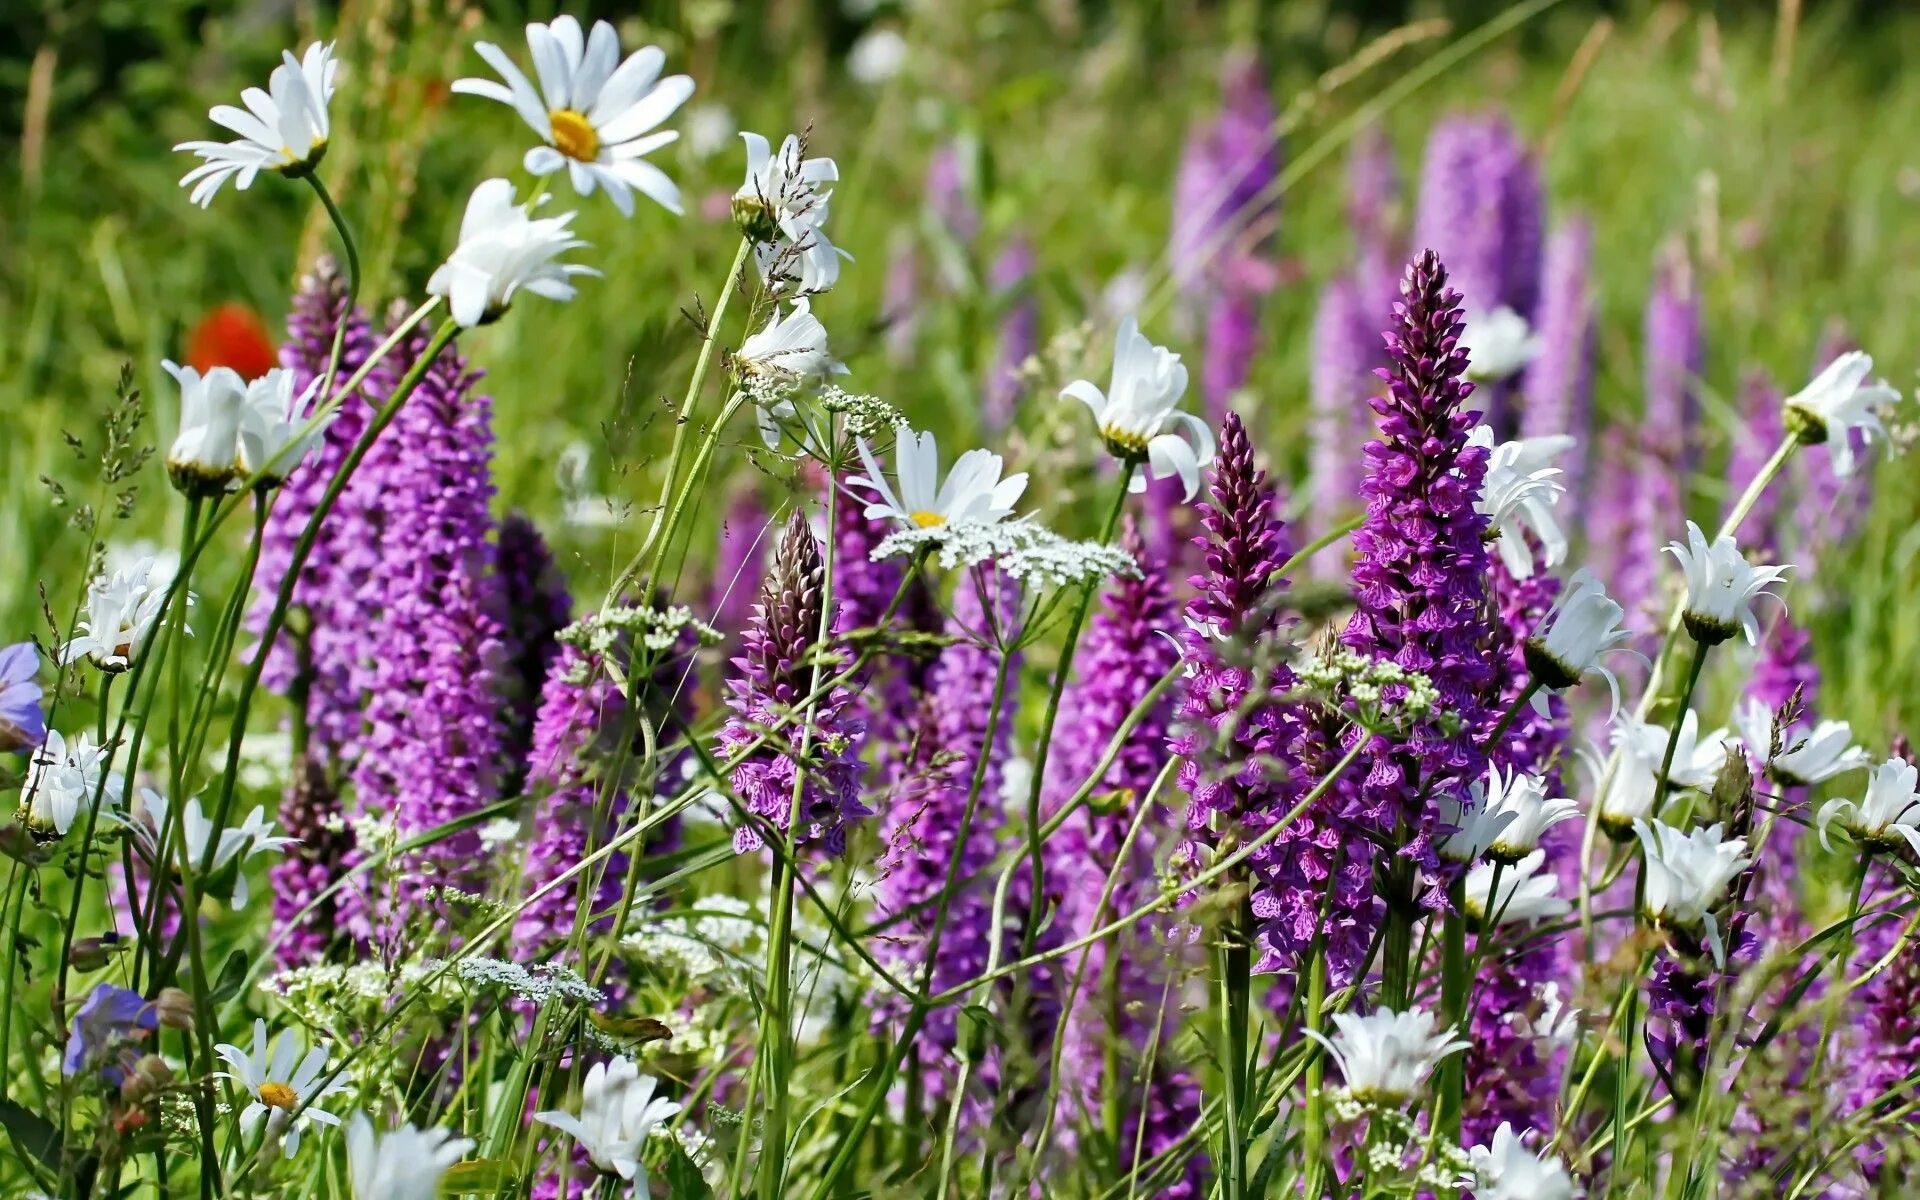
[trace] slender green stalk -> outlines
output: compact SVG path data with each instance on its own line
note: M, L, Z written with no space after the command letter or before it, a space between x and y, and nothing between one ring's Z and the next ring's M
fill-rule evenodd
M309 170L303 176L316 194L340 237L347 260L348 282L343 311L335 329L327 366L322 376L317 394L323 398L329 394L344 351L345 332L356 303L361 283L361 265L356 244L345 219L317 172Z
M1305 1109L1303 1134L1305 1159L1303 1195L1306 1200L1321 1200L1326 1159L1325 1143L1327 1123L1324 1083L1325 1059L1317 1045L1310 1045L1305 1049L1308 1056L1305 1071ZM1323 1033L1328 967L1325 951L1321 949L1310 960L1303 1029Z
M672 523L668 516L668 503L675 496L678 471L697 403L711 364L719 330L742 275L753 244L750 239L742 238L726 277L721 293L708 320L687 390L675 416L675 428L656 516L640 549L609 587L603 607L610 607L640 576L641 566L671 539ZM722 424L717 423L707 435L708 440L717 439Z
M5 959L0 961L0 969L4 969L4 978L0 980L0 1101L8 1097L12 1077L9 1067L11 1036L16 1011L15 1004L16 983L21 973L17 968L19 927L23 918L24 897L30 880L30 872L23 864L11 860L9 868L9 881L4 905L0 905L0 928L5 928Z
M1216 953L1222 1041L1224 1100L1222 1181L1226 1200L1245 1200L1249 1195L1247 1144L1251 1107L1248 1086L1252 914L1247 899L1240 900Z
M1469 968L1466 944L1465 890L1463 878L1455 878L1449 886L1450 910L1443 919L1441 1023L1444 1029L1460 1031L1465 1016L1472 975ZM1433 1126L1435 1133L1457 1145L1460 1139L1464 1094L1465 1065L1463 1054L1453 1054L1443 1060L1438 1068L1437 1108ZM1496 901L1498 894L1496 889L1489 894Z
M1669 777L1676 754L1681 729L1690 710L1691 699L1702 673L1709 648L1707 644L1695 641L1687 676L1666 742L1658 776L1655 800L1650 815L1657 820L1663 810L1671 790Z
M1041 796L1057 718L1080 634L1099 588L1095 582L1087 584L1077 604L1065 634L1034 753L1031 782L1026 804L1027 849L1033 902L1027 917L1021 943L1023 954L1030 953L1044 907L1040 900L1044 894L1044 858L1040 830L1042 825ZM1117 490L1099 538L1102 545L1111 541L1118 526L1138 464L1130 460L1123 463Z
M1833 977L1844 984L1847 971L1855 945L1856 929L1862 910L1862 902L1872 859L1864 850L1860 854L1851 889L1846 922L1835 954ZM1844 989L1828 1007L1823 1019L1820 1037L1807 1075L1808 1079L1818 1079L1830 1047L1835 1026L1846 993Z

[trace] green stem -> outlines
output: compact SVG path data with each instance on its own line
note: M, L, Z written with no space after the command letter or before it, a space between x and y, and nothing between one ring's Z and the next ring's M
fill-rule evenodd
M1666 742L1657 783L1657 790L1651 816L1656 819L1660 816L1671 789L1669 776L1677 750L1680 731L1690 710L1691 697L1701 676L1709 647L1706 643L1695 641L1685 685Z
M1097 583L1088 583L1084 589L1065 634L1037 742L1026 809L1027 845L1032 902L1027 914L1021 944L1023 955L1031 952L1045 906L1043 902L1045 869L1042 836L1041 794L1056 721L1080 635L1098 589ZM1121 519L1137 464L1129 460L1123 462L1117 491L1098 540L1103 544L1110 543Z
M1441 1025L1445 1030L1459 1030L1464 1020L1471 978L1466 947L1466 925L1464 879L1456 878L1449 886L1450 910L1443 919ZM1443 1060L1439 1068L1438 1103L1434 1125L1435 1134L1459 1145L1463 1109L1465 1068L1463 1054L1453 1054ZM1490 892L1489 906L1497 902L1498 892Z
M1325 1145L1327 1125L1324 1086L1325 1059L1317 1045L1309 1044L1306 1049L1308 1057L1304 1075L1305 1111L1303 1136L1305 1157L1303 1197L1307 1200L1320 1200L1324 1189ZM1310 960L1306 1001L1303 1018L1305 1030L1322 1032L1328 979L1326 955L1323 949Z
M17 963L19 926L23 917L24 898L30 879L29 871L20 862L11 862L9 874L9 883L4 906L0 906L0 921L4 921L6 944L5 958L0 964L5 976L0 982L0 1101L7 1097L11 1081L9 1066L11 1035L15 1013L15 987L20 974Z
M357 247L345 219L317 172L308 170L304 177L318 197L340 237L347 260L348 284L342 312L335 329L327 366L316 394L323 399L328 396L343 356L345 334L358 297L361 281L361 268Z
M675 415L675 428L659 502L656 508L657 516L639 550L610 586L603 607L611 607L622 593L638 579L641 565L671 540L673 521L677 520L679 509L676 505L671 520L668 515L670 498L674 497L679 467L696 405L711 363L719 329L738 285L753 244L750 239L742 238L728 272L722 291L708 320L687 390ZM707 436L709 440L717 439L722 423L717 423Z
M1490 754L1497 748L1501 739L1511 727L1522 711L1527 707L1542 685L1537 679L1531 679L1502 716L1497 724L1483 743L1482 750Z
M1250 1014L1251 911L1243 898L1224 934L1222 947L1216 952L1222 1040L1224 1097L1224 1160L1221 1166L1225 1200L1244 1200L1249 1194L1247 1151L1248 1124L1251 1113L1248 1067Z
M1287 579L1301 566L1321 550L1352 533L1364 523L1365 512L1347 518L1325 533L1306 544L1276 569L1269 579Z
M1871 860L1868 854L1862 851L1856 871L1850 897L1846 927L1839 938L1832 978L1838 980L1845 996L1846 972L1855 946L1856 928L1862 908L1862 903ZM1820 1038L1807 1077L1811 1079L1818 1079L1829 1049L1837 1018L1843 1005L1835 1003L1829 1006L1823 1018Z

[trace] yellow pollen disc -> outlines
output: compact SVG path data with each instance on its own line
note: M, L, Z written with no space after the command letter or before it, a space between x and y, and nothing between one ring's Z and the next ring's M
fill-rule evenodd
M924 510L911 513L910 518L919 528L928 528L941 526L946 523L946 518L939 513Z
M593 126L584 115L573 110L556 110L549 113L553 142L556 148L567 157L583 162L595 162L600 145L599 138Z
M259 1100L270 1107L291 1111L298 1103L298 1096L294 1089L286 1084L271 1081L262 1084L258 1091Z
M1111 452L1120 457L1140 457L1145 455L1149 438L1143 433L1109 427L1102 430L1103 439Z

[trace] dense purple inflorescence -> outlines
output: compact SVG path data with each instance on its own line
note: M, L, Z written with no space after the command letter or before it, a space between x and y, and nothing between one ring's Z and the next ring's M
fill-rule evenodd
M357 899L365 885L364 880L347 880L341 890L332 890L342 879L354 839L342 823L343 812L339 795L324 764L310 756L294 763L294 779L275 816L279 834L294 839L268 869L272 899L272 940L276 962L287 969L324 960L340 940L340 913L350 903L343 898L344 889L353 889Z
M1485 474L1486 450L1466 443L1478 416L1466 403L1473 388L1462 380L1466 356L1456 346L1461 325L1460 299L1438 257L1429 249L1409 266L1386 346L1391 366L1379 371L1388 391L1371 402L1381 421L1379 438L1367 446L1366 519L1355 535L1357 558L1352 574L1357 608L1341 636L1350 649L1427 675L1459 732L1449 734L1437 721L1422 721L1403 738L1376 737L1366 756L1367 775L1352 791L1356 818L1389 837L1412 866L1428 874L1438 869L1431 842L1438 800L1450 793L1464 800L1464 789L1485 773L1486 761L1479 739L1488 719L1484 700L1495 675L1483 648L1490 640L1484 617L1489 560L1484 541L1488 522L1474 507Z
M1576 217L1563 222L1549 237L1545 252L1537 326L1541 349L1522 379L1519 433L1526 438L1566 434L1576 438L1574 447L1557 459L1572 509L1583 510L1592 406L1597 321L1590 277L1592 232L1587 219Z
M750 853L761 849L765 824L786 832L798 789L798 827L791 830L796 845L818 845L831 857L845 853L848 823L871 813L860 801L860 780L865 768L858 756L863 725L853 710L851 692L843 686L828 689L806 710L812 692L850 665L845 653L820 647L823 611L830 602L824 593L824 568L819 543L803 514L796 510L788 521L761 592L755 615L741 639L741 654L732 660L736 673L727 683L727 704L733 713L719 734L718 748L725 760L735 760L730 783L757 821L739 823L733 840L737 853ZM752 748L765 735L767 744Z
M1036 258L1031 242L1023 236L1016 236L994 261L988 275L989 296L1000 315L996 355L986 382L984 415L987 428L997 430L1006 427L1014 418L1024 390L1020 372L1023 364L1039 350L1039 311L1032 284Z
M507 725L503 740L503 757L507 765L506 793L516 793L531 743L543 689L559 649L555 636L572 621L572 597L544 538L528 516L515 512L500 521L496 544L497 567L508 668L502 679Z
M368 645L381 648L362 662L358 683L367 697L365 747L352 773L361 813L381 819L402 842L478 811L498 798L503 775L506 725L501 679L509 667L490 513L491 401L475 389L478 378L450 348L431 364L364 466L365 481L382 506L378 558L368 572L358 600ZM478 829L472 827L440 838L429 851L404 855L395 866L394 911L347 912L346 919L357 940L385 941L427 908L427 892L441 886L474 890L485 864ZM426 348L426 336L416 331L368 379L369 394L384 403Z

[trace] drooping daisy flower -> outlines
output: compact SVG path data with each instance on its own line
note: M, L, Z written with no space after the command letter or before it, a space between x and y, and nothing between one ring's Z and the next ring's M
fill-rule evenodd
M1809 786L1827 781L1841 774L1867 766L1870 760L1867 751L1855 743L1849 722L1823 719L1811 731L1795 736L1789 734L1781 750L1767 761L1766 770L1777 781L1791 785Z
M1651 815L1658 794L1657 759L1651 765L1636 753L1624 752L1616 757L1614 774L1605 781L1605 789L1598 797L1597 818L1603 830L1614 840L1624 840L1632 836L1635 825Z
M804 296L795 300L784 314L777 304L766 325L745 339L733 357L736 372L743 379L761 379L780 389L788 389L821 382L830 377L847 373L847 367L829 353L827 332L822 322L810 312L810 299Z
M896 442L896 455L899 490L896 494L864 438L858 440L857 446L866 474L848 479L848 485L866 488L878 497L863 510L867 519L891 519L909 527L928 528L959 521L994 524L1011 514L1025 488L1028 476L1023 472L1001 479L1002 457L980 447L961 453L943 481L940 475L937 443L933 432L917 433L903 426Z
M546 143L527 151L523 164L531 174L543 176L566 169L575 191L584 197L603 187L622 215L632 215L636 189L676 215L682 211L678 187L644 156L678 139L677 131L653 132L685 102L695 89L690 76L660 77L666 54L656 46L644 46L620 62L618 37L612 25L599 20L586 38L574 17L562 15L549 24L529 23L526 32L539 83L538 91L502 49L490 42L477 43L476 50L506 83L466 77L451 84L454 92L481 96L510 105Z
M1515 579L1530 579L1536 570L1533 541L1538 541L1545 568L1553 568L1564 562L1569 544L1553 509L1565 491L1555 459L1574 445L1573 438L1561 436L1514 440L1496 444L1492 427L1482 424L1474 428L1467 443L1489 450L1485 479L1476 507L1498 534L1496 544L1504 564Z
M210 119L241 136L233 142L191 141L174 146L175 151L190 152L204 161L181 178L180 186L191 186L190 201L204 208L230 178L238 191L247 189L262 169L297 177L311 170L325 154L329 132L328 108L335 86L338 64L333 58L331 44L316 43L308 47L300 61L284 50L282 62L271 74L267 91L249 87L242 94L246 109L221 104L210 111Z
M1575 1200L1578 1190L1565 1168L1556 1157L1537 1155L1528 1149L1510 1123L1501 1123L1489 1146L1475 1146L1468 1151L1473 1176L1460 1182L1472 1188L1478 1200Z
M1092 413L1107 449L1132 472L1128 489L1135 493L1145 492L1148 478L1179 477L1189 501L1198 489L1201 469L1211 463L1216 449L1213 434L1203 420L1176 409L1187 388L1188 374L1178 355L1141 335L1135 318L1128 317L1116 332L1111 381L1106 392L1088 380L1073 381L1060 394L1082 401ZM1145 461L1147 474L1134 470Z
M1690 930L1702 928L1718 962L1724 965L1724 949L1712 910L1724 899L1729 883L1752 863L1742 837L1723 842L1723 826L1716 824L1703 829L1681 830L1656 819L1635 821L1635 830L1645 850L1644 898L1642 904L1645 916L1655 923Z
M1527 639L1524 648L1526 662L1534 678L1546 689L1557 691L1572 687L1588 674L1597 674L1606 680L1611 693L1611 712L1618 713L1619 689L1617 676L1601 663L1604 656L1616 650L1635 655L1640 653L1624 645L1633 635L1619 625L1625 609L1608 596L1602 581L1583 567L1569 578L1565 588L1545 617L1538 633ZM1544 711L1544 705L1536 704L1536 709Z
M164 607L169 578L163 577L162 564L155 557L142 557L115 571L98 574L89 586L85 606L78 620L79 635L65 645L56 657L63 666L84 656L104 673L125 672L145 645ZM190 594L181 601L191 604Z
M1489 383L1510 379L1526 368L1541 351L1542 343L1523 317L1503 304L1490 312L1469 314L1458 344L1468 357L1466 377L1476 382Z
M262 473L257 486L274 487L284 482L304 461L338 411L313 422L311 413L317 400L320 380L316 379L297 395L295 372L276 367L247 385L238 440L238 471L245 476Z
M175 486L190 496L218 495L227 491L239 473L240 431L247 409L248 383L232 368L216 367L203 375L193 368L163 360L163 366L178 382L181 393L180 417L177 435L166 455L166 468Z
M1614 725L1613 742L1626 754L1636 757L1657 773L1663 764L1670 737L1674 746L1672 761L1666 773L1670 787L1709 790L1713 785L1727 756L1727 729L1717 728L1701 736L1697 713L1690 709L1682 717L1677 736L1665 725L1644 723L1631 717L1620 717Z
M640 1159L641 1150L656 1125L680 1113L680 1102L652 1096L658 1081L640 1074L636 1065L622 1056L593 1066L583 1082L579 1114L548 1110L533 1114L535 1119L575 1138L599 1171L633 1182L635 1195L648 1194L648 1175Z
M0 752L24 750L38 745L45 740L47 732L42 704L43 691L36 678L39 667L39 654L34 642L24 642L0 648Z
M43 743L33 751L21 791L20 821L39 836L64 837L82 812L95 803L96 795L104 811L117 808L122 798L124 778L109 768L109 750L94 743L90 735L82 731L69 740L57 730L48 730Z
M747 154L746 178L731 200L734 219L744 235L754 242L756 262L763 276L777 289L793 283L801 295L828 290L837 281L841 259L851 257L831 243L824 231L832 184L838 179L837 165L832 158L806 158L804 139L789 133L775 154L766 138L754 132L741 132Z
M1816 823L1823 846L1830 849L1829 828L1836 821L1864 850L1882 852L1899 849L1903 843L1920 853L1920 774L1914 765L1901 758L1891 758L1872 769L1863 799L1834 798L1826 802L1818 812Z
M215 874L230 864L297 844L296 838L273 835L274 823L264 818L264 809L257 805L240 825L221 830L208 862L209 845L214 833L212 820L205 815L198 798L188 800L180 817L178 833L168 828L169 803L163 795L150 788L140 788L135 809L134 831L152 860L161 857L160 839L165 836L185 869L198 873ZM245 908L249 893L244 871L236 874L231 907Z
M251 1100L238 1119L243 1135L251 1138L263 1119L267 1119L267 1139L284 1138L284 1152L289 1157L296 1153L303 1130L314 1122L338 1128L341 1118L318 1107L320 1101L348 1088L344 1076L323 1085L329 1053L325 1044L303 1050L304 1038L294 1029L285 1030L269 1045L265 1020L255 1018L251 1052L230 1044L216 1044L215 1053L230 1069L216 1074L245 1090Z
M1530 923L1565 915L1572 910L1570 902L1558 895L1558 879L1553 872L1543 872L1544 851L1535 850L1510 864L1483 862L1469 872L1464 882L1464 900L1466 913L1478 921L1492 921L1500 925Z
M365 1114L355 1113L348 1123L345 1135L349 1176L354 1200L436 1200L445 1172L473 1149L475 1142L440 1128L419 1129L405 1122L385 1134L377 1134Z
M1503 772L1497 764L1490 768L1484 787L1486 809L1492 814L1509 814L1511 819L1503 822L1487 848L1488 857L1512 865L1536 851L1546 830L1578 815L1579 805L1569 798L1548 798L1545 777L1516 771Z
M1326 1048L1341 1069L1345 1090L1358 1102L1396 1105L1417 1093L1442 1059L1469 1046L1465 1040L1453 1036L1451 1030L1434 1031L1434 1015L1417 1007L1404 1013L1383 1008L1367 1015L1343 1012L1331 1016L1338 1032L1330 1039L1314 1029L1303 1032Z
M571 233L572 212L555 218L532 218L530 206L515 205L515 187L505 179L488 179L475 188L467 204L456 249L429 279L427 291L447 299L452 317L462 326L468 328L494 321L506 311L516 291L523 290L564 303L577 294L571 278L599 273L588 265L558 262L560 254L587 244Z
M1751 606L1760 595L1772 595L1766 589L1785 578L1790 567L1767 565L1756 567L1747 561L1731 536L1722 536L1709 543L1698 525L1689 520L1687 543L1671 542L1666 549L1682 564L1688 590L1682 617L1689 633L1703 645L1717 644L1742 631L1750 645L1756 643L1759 627Z
M1437 847L1440 858L1452 862L1466 864L1478 862L1514 818L1514 813L1497 810L1488 803L1485 784L1477 782L1470 787L1466 803L1450 793L1439 797L1440 825L1453 831L1440 839Z
M1865 383L1874 363L1869 355L1856 350L1838 356L1808 385L1785 402L1789 427L1804 444L1827 444L1836 475L1850 476L1855 466L1852 438L1856 432L1868 443L1877 440L1891 448L1887 432L1876 410L1898 403L1902 394L1883 383Z

